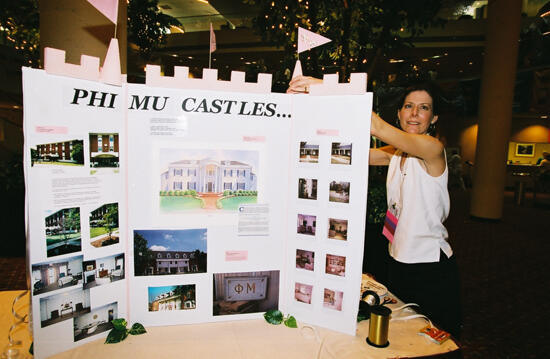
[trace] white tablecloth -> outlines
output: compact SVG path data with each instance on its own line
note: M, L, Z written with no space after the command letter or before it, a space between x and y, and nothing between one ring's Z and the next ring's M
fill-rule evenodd
M390 345L386 348L376 348L368 345L365 340L368 334L368 320L358 323L357 336L350 336L326 329L299 323L299 329L288 328L283 325L276 326L268 324L263 319L158 327L148 327L146 335L130 336L119 344L104 344L105 333L97 340L51 357L58 359L72 358L77 359L116 358L142 359L161 358L230 358L257 359L282 358L288 359L297 358L350 359L410 357L439 354L457 350L458 346L451 339L441 345L432 343L416 333L427 324L423 319L390 322L389 337ZM8 343L7 337L9 328L13 322L11 308L13 300L21 291L0 291L0 336L2 351ZM30 358L27 352L32 340L26 325L21 325L12 336L16 339L23 341L20 359ZM28 312L28 294L15 306L19 314Z

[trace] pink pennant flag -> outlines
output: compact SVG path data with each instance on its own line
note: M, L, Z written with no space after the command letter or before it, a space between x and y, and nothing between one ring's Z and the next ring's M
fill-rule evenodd
M298 30L298 53L305 51L332 41L332 40L310 31L299 27Z
M91 4L112 22L117 25L118 7L118 0L86 0Z
M216 49L216 41L215 34L213 28L212 23L210 23L210 53L214 52Z
M292 78L294 78L298 76L302 76L302 69L300 60L297 60L293 73Z
M105 83L120 86L122 82L121 71L119 48L118 40L116 38L112 38L109 46L107 52L104 62L103 66L100 71L100 80Z

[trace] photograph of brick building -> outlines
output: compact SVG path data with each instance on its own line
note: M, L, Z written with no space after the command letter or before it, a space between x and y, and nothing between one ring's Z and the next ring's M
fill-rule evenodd
M119 167L119 133L89 133L90 161L90 167Z
M67 165L84 166L83 140L74 139L70 140L36 145L35 148L31 148L31 167L37 164L46 165Z
M90 242L93 247L102 247L114 244L119 243L119 226L118 203L107 203L91 211L89 216L90 236Z
M77 207L73 208L63 208L45 217L45 231L47 255L49 257L80 251L81 249L81 233L80 208Z

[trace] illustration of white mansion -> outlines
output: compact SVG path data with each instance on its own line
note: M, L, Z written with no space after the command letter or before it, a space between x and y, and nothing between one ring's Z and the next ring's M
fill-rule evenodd
M224 160L218 161L208 158L200 160L183 160L170 163L167 170L161 174L161 191L194 190L200 193L211 192L222 192L226 190L256 190L256 176L252 171L252 167L248 164L236 161Z

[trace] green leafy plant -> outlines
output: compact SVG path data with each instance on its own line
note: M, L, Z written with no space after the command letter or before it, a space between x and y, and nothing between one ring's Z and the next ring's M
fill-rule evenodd
M297 323L296 319L292 316L290 315L284 316L282 312L276 309L274 309L267 311L264 315L264 319L269 323L274 325L278 325L282 323L286 326L290 328L297 328Z
M367 202L367 222L374 224L380 224L384 223L384 221L387 209L386 191L385 184L381 183L369 183Z
M129 335L127 334L134 335L138 335L146 333L146 331L142 324L138 323L133 324L131 328L127 330L127 321L123 318L121 318L112 320L113 328L109 333L105 341L106 344L118 343L124 340Z

